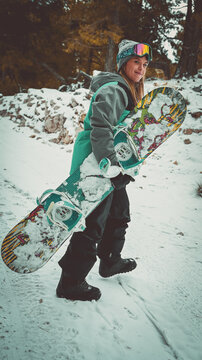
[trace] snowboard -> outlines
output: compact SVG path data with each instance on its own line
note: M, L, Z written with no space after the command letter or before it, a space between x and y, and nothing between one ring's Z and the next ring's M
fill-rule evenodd
M109 159L105 158L98 164L92 152L84 161L80 168L59 185L56 189L47 189L37 201L37 206L29 214L13 227L2 242L1 255L4 262L11 270L20 273L30 273L37 270L47 263L65 241L76 231L83 231L85 227L85 219L114 189L109 177L116 176L115 169L110 163ZM133 177L138 174L139 168L146 158L152 154L157 148L179 129L186 115L186 102L182 95L173 88L165 87L159 87L148 93L137 105L130 116L120 125L114 128L114 144L118 160L123 173L126 173Z

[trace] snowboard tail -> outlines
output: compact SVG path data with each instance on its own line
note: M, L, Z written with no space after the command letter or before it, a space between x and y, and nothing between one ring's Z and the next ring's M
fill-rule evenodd
M38 206L32 211L10 231L3 241L1 249L1 255L4 262L11 270L20 273L27 273L34 272L45 264L56 252L65 241L72 235L74 231L83 231L85 227L84 220L96 207L102 201L114 190L109 179L103 179L101 176L89 176L89 184L82 185L82 175L79 170L68 178ZM58 193L67 194L73 205L73 209L76 209L75 213L80 215L79 217L74 214L74 218L70 225L65 228L56 223L51 221L47 215L47 211L51 203L58 203ZM98 196L95 196L95 188L100 187L100 192ZM92 182L95 184L93 189ZM105 181L102 185L102 179Z

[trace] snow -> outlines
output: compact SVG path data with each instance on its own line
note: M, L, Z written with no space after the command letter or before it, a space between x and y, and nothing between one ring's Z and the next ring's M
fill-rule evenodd
M148 92L156 87L165 85L179 90L188 102L188 113L181 129L160 147L147 159L134 183L128 185L131 210L131 222L127 232L123 256L136 258L138 265L135 271L103 280L98 273L98 261L87 277L87 281L101 289L103 297L97 302L73 302L55 297L55 291L60 275L58 261L65 251L68 241L63 245L52 259L42 268L34 273L21 275L11 271L0 260L1 282L0 305L0 346L1 360L37 360L41 359L58 360L174 360L202 360L201 336L202 332L202 288L201 284L202 270L201 248L202 244L202 200L196 193L197 186L202 183L202 172L201 161L202 149L201 132L193 132L189 135L183 133L184 129L202 130L202 118L190 115L202 111L200 94L201 74L192 79L172 80L168 81L157 79L146 81L145 91ZM5 237L9 230L31 210L35 207L35 198L48 188L56 188L67 175L70 167L73 144L55 143L51 141L55 133L45 133L43 127L44 107L49 108L49 117L64 114L71 136L75 139L80 111L87 111L90 100L86 97L87 90L81 89L69 94L50 89L30 89L28 94L19 94L14 96L1 98L0 111L10 109L11 116L2 116L0 123L0 203L1 241ZM27 107L28 95L32 98L31 113ZM73 108L72 99L76 100Z

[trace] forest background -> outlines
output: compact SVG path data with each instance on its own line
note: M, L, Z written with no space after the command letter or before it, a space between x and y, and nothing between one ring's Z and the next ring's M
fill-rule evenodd
M125 38L151 44L153 49L153 58L148 71L148 76L162 76L169 79L173 77L177 78L194 76L202 66L202 56L200 52L202 47L201 30L202 1L198 0L100 0L0 0L0 92L4 95L11 95L31 88L40 88L44 87L57 89L63 85L69 85L75 82L81 81L83 86L88 87L94 70L115 71L115 59L118 43Z

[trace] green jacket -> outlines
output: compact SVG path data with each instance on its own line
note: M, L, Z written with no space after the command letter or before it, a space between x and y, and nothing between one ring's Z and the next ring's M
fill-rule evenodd
M84 130L79 133L76 139L74 146L71 167L70 174L76 171L90 153L93 152L98 162L99 163L102 158L107 157L111 160L112 165L117 164L117 160L113 140L113 130L115 126L123 121L134 107L128 86L124 79L120 75L111 73L101 72L100 74L93 78L91 85L91 89L94 93L91 100L89 110L84 120Z

